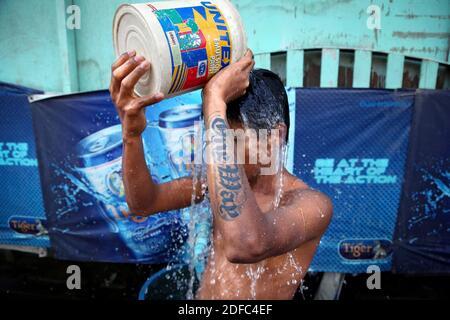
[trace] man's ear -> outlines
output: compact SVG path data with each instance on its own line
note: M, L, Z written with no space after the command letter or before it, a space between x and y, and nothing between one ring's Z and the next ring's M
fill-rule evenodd
M279 123L276 128L278 130L280 142L284 143L286 142L287 134L287 126L283 123Z

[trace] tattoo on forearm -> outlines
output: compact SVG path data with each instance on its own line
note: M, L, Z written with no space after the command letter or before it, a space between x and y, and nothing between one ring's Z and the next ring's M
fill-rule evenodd
M229 128L225 120L220 116L213 116L210 122L209 128L211 131L210 141L213 160L213 167L216 175L215 184L215 194L218 200L216 209L221 217L226 220L233 220L239 216L241 208L245 201L246 197L243 188L241 170L239 166L233 161L234 155L234 145L227 143L227 130Z

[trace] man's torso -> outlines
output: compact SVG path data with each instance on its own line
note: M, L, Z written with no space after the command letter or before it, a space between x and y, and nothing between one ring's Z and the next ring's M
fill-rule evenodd
M291 251L276 257L272 257L254 264L234 264L229 262L225 255L222 238L219 232L213 232L213 246L197 297L203 299L292 299L306 273L318 245L319 240L306 243ZM288 175L283 191L284 195L280 203L280 207L290 200L294 190L309 189L306 185L295 177ZM265 195L254 193L261 211L267 212L273 209L274 195Z

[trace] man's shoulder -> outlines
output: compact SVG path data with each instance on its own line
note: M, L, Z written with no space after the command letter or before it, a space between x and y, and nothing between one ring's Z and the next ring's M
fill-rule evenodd
M311 188L306 184L306 183L296 176L288 172L285 176L285 184L284 184L287 190L285 191L289 191L306 190Z
M310 188L300 188L290 191L291 197L295 198L299 201L301 201L304 203L318 204L322 204L326 207L328 207L332 206L332 203L330 197L329 197L324 193L320 191Z
M329 201L331 202L330 198L324 193L318 190L312 188L303 181L297 177L289 173L288 177L289 181L289 185L290 185L288 190L285 190L289 193L291 193L294 195L299 195L308 196L308 198L311 198L317 201Z
M303 210L302 209L303 213L308 212L313 212L316 216L315 211L317 210L319 214L318 216L326 222L330 220L333 212L333 205L331 200L329 196L322 192L314 189L310 187L300 179L294 176L290 176L293 182L292 187L288 192L290 200L290 204L295 208L313 208L316 210Z

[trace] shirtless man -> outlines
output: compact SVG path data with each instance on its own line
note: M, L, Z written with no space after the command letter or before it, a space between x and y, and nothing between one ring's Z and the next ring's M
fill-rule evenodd
M211 148L206 148L209 158L207 174L208 188L213 216L213 254L209 258L197 295L197 299L292 299L312 260L319 242L331 219L332 213L332 203L324 194L310 189L306 184L291 174L283 166L278 172L271 175L261 175L264 164L230 164L223 161L213 161L219 156L234 152L234 148L223 143L223 152L215 152L227 129L243 129L244 125L234 103L239 100L245 106L246 90L251 91L249 77L254 65L253 54L249 51L240 61L225 68L212 78L203 90L203 108L205 128L211 132ZM131 213L140 217L190 206L192 192L202 188L194 188L192 178L186 178L159 185L153 182L145 160L141 135L146 127L145 107L157 103L164 98L162 94L144 97L136 97L133 92L137 81L152 68L150 63L132 51L119 57L112 67L111 96L117 108L123 129L123 177L127 202ZM274 129L283 141L287 140L289 125L289 115L286 93L279 78L267 71L261 75L258 81L270 81L281 89L278 94L273 90L271 97L280 103L259 104L262 114L275 115L276 122L251 120L251 111L246 123L257 129ZM283 174L282 195L277 206L275 202L279 176ZM203 195L197 192L197 200L202 201ZM247 146L245 159L249 159L249 151ZM262 128L266 122L273 128Z

